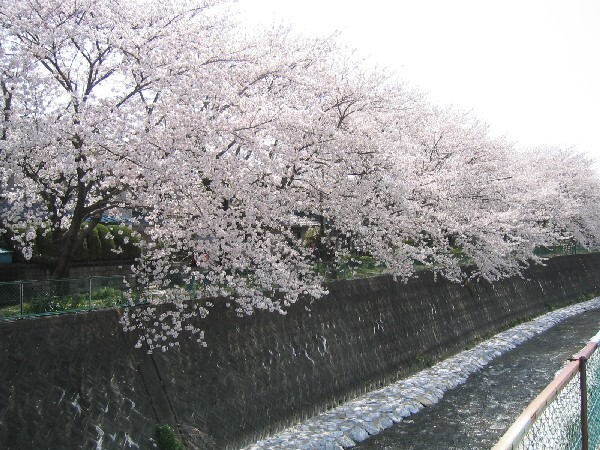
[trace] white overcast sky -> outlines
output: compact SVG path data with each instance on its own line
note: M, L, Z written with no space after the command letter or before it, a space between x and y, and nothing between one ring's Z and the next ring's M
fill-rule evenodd
M372 0L366 1L344 0L239 0L243 20L251 27L276 23L290 23L299 32L321 35L339 31L342 40L379 64L390 68L402 78L426 92L431 101L440 105L455 105L465 110L470 110L489 124L493 133L506 136L518 146L555 145L574 148L600 161L600 0Z

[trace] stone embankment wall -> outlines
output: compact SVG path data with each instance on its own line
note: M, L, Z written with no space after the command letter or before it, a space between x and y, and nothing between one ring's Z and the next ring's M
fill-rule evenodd
M562 256L530 269L523 278L513 278L493 283L453 284L424 274L404 284L385 277L331 283L327 298L295 304L286 316L260 312L250 317L237 318L216 299L213 313L196 324L207 331L208 348L200 348L192 341L183 341L180 347L166 353L150 355L133 348L134 337L123 332L118 322L119 311L111 310L0 323L0 448L14 449L103 448L153 448L154 425L168 423L185 437L187 448L236 448L258 439L273 431L391 380L410 373L439 358L464 349L478 339L525 318L571 302L600 288L600 254Z

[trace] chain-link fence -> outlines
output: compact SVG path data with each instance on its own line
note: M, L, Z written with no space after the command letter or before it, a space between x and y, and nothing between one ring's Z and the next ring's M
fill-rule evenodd
M54 314L72 311L106 308L130 304L130 299L126 297L125 292L135 292L136 285L134 276L112 276L110 277L92 277L77 279L69 279L7 282L0 283L0 319L12 319L26 316Z
M589 448L594 449L600 448L600 351L595 351L586 364L587 382L588 420Z
M600 447L600 351L596 351L600 337L599 332L572 360L525 410L495 446L492 450L506 450L511 449L536 450L549 449L556 450L595 449Z
M373 276L380 275L386 271L385 266L371 257L366 256L362 257L357 257L350 259L346 259L335 261L318 261L314 263L314 270L326 280L347 279L363 278Z

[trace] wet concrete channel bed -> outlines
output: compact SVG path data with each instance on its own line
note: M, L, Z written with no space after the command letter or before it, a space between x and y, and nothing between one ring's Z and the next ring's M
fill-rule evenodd
M498 357L481 371L472 375L466 383L447 392L441 401L354 447L367 450L400 449L490 449L521 412L545 387L566 364L568 359L582 348L600 328L600 309L593 309L569 318Z
M557 310L498 334L492 338L418 373L308 420L249 447L251 449L326 449L355 448L372 450L389 449L490 449L526 406L554 377L570 357L584 346L596 333L600 327L600 297L590 301Z

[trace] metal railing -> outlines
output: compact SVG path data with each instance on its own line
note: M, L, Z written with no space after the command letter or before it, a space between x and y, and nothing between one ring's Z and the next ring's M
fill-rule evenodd
M68 279L26 280L10 282L0 282L0 321L45 315L60 314L78 311L144 304L153 298L161 297L161 290L140 286L133 275L120 276L93 276L84 278ZM338 263L328 262L316 262L313 268L327 280L346 278L359 278L383 273L383 267L371 258L364 258L358 261ZM186 280L179 274L175 274L170 278L171 286L184 287L188 290L196 288L197 284L190 280Z
M581 449L585 450L598 448L600 442L600 352L596 351L600 340L600 331L568 364L523 412L493 448L492 450L527 449L563 449L568 450Z
M130 304L124 293L129 292L135 287L135 279L131 276L118 276L102 277L94 276L77 279L39 280L28 280L0 283L0 320L42 315L56 314L76 311L107 308Z

